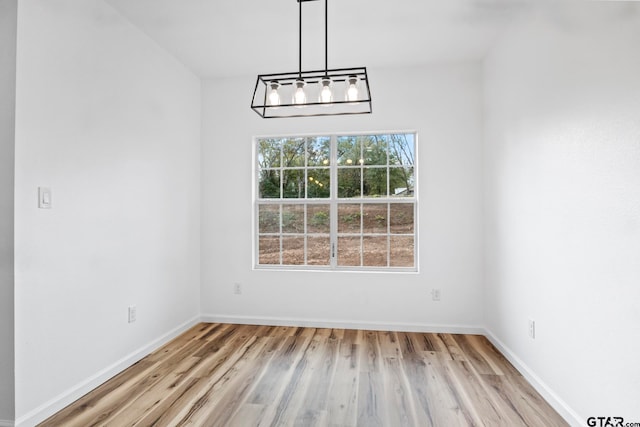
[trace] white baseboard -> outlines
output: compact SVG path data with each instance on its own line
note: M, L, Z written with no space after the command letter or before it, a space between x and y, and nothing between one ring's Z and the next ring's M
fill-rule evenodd
M448 325L408 323L371 322L365 321L341 320L329 321L321 319L291 318L247 316L239 316L211 314L201 316L203 322L279 326L350 329L391 331L408 332L441 333L468 334L475 334L484 335L485 329L481 327L462 325Z
M15 427L30 427L38 424L75 401L106 381L121 372L190 328L200 322L200 317L197 316L159 337L90 377L66 391L48 401L24 415L18 418L15 422ZM13 423L6 426L14 427ZM0 427L5 427L1 423Z
M13 421L5 420L0 420L0 427L14 427L14 425Z
M586 420L583 419L562 400L547 384L543 382L537 374L531 369L510 349L506 346L490 331L485 328L484 334L489 340L514 366L527 380L546 401L573 427L582 427L587 425Z

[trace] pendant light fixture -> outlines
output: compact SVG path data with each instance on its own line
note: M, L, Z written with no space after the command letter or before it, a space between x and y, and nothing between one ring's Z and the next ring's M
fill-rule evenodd
M251 108L259 115L264 118L298 117L361 114L367 114L372 112L372 103L366 67L332 69L328 69L328 0L325 0L325 70L302 71L302 3L316 0L296 0L299 4L299 66L297 72L258 75L252 99Z

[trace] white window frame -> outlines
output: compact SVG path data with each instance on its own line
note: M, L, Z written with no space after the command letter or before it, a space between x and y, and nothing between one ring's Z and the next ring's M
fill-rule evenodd
M270 135L255 136L252 141L253 161L252 175L253 187L252 199L253 203L252 221L253 269L258 270L328 271L392 272L408 272L415 273L419 272L418 241L418 211L418 176L419 172L418 159L418 134L415 130L403 131L333 132L308 134ZM414 139L414 162L412 166L414 171L414 193L412 197L380 197L338 198L338 170L348 167L338 165L337 140L340 137L380 135L412 134ZM259 186L260 167L258 160L258 141L266 139L330 137L330 162L328 168L330 172L330 198L259 198L260 191ZM282 245L280 252L280 264L259 264L259 206L270 205L330 205L330 265L309 265L305 264L299 265L282 264ZM381 266L338 266L338 238L344 235L353 236L358 235L361 240L361 265L363 261L363 238L370 236L384 236L388 239L392 236L413 236L413 258L415 264L411 267ZM413 204L413 234L390 234L391 222L388 214L387 233L338 233L338 205L343 204L359 204L363 206L367 204L387 204L388 213L392 204L399 203ZM314 234L307 232L307 217L305 208L304 221L304 231L298 234L305 237L305 259L307 254L307 237ZM305 165L299 169L306 171L321 167ZM390 263L390 247L388 243L387 263ZM389 188L389 174L387 174L387 188ZM283 236L282 230L274 235ZM280 167L281 173L283 167L281 163ZM282 179L280 184L282 193ZM386 168L390 167L387 161Z

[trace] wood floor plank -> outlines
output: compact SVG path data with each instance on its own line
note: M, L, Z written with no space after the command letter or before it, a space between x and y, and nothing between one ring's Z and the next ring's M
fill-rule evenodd
M360 362L360 346L356 341L358 336L351 331L345 331L343 338L338 344L336 366L335 372L329 389L327 407L327 414L328 424L332 426L351 426L356 425L357 417L357 409L359 382Z
M512 426L523 425L517 417L513 416L512 412L500 406L499 402L495 398L483 385L470 363L465 361L460 362L456 361L452 361L447 364L446 369L447 373L457 388L458 395L462 397L461 402L466 408L472 408L470 412L477 424L483 423L486 425L499 425Z
M513 376L503 376L499 377L501 383L496 386L496 388L504 398L511 405L518 410L524 420L526 425L542 425L552 427L565 426L564 421L555 416L556 414L548 402L546 402L520 374Z
M254 382L263 375L263 368L269 361L273 352L269 338L255 338L246 347L231 369L203 395L199 402L204 408L190 418L189 422L196 425L217 426L226 426L237 410L237 404L242 403L247 392L253 388ZM224 389L229 391L225 393L220 393Z
M564 427L568 425L484 336L337 329L203 323L195 326L42 423L41 426L133 426L205 426L331 426L336 427L375 426L463 427L467 426Z
M324 351L327 341L326 335L322 331L320 336L314 335L296 365L292 376L276 407L276 412L270 425L303 425L301 420L305 418L307 423L314 423L317 416L316 405L322 409L326 408L326 403L317 405L318 400L322 402L326 400L327 387L313 388L319 385L314 379L323 380L320 376L323 372L323 365ZM331 365L327 373L331 376Z
M463 405L457 398L456 394L452 389L452 384L446 377L442 362L451 360L445 345L435 347L432 343L434 337L430 340L423 340L421 334L399 333L399 340L404 357L403 362L404 369L414 397L417 421L416 425L425 426L438 426L449 427L473 425L473 418ZM439 347L442 351L433 351ZM446 352L446 356L441 354L442 352Z
M474 348L477 353L484 361L493 373L497 375L505 375L504 369L504 358L495 358L496 354L493 350L493 346L484 336L478 335L469 335L465 336L468 343Z
M339 347L339 343L329 335L326 339L319 341L320 346L318 357L313 364L309 366L308 374L304 384L306 389L304 400L304 406L305 410L309 411L325 413L327 409L330 389L335 377Z
M187 372L198 364L200 358L192 357L187 357L178 365L176 365L174 371L170 371L158 376L159 381L152 384L145 392L132 396L126 404L121 404L118 411L113 412L110 417L103 419L105 423L121 426L131 426L139 424L139 420L144 418L147 414L153 411L155 407L161 404L166 397L171 394L173 388L180 383Z
M199 413L199 409L205 405L207 393L220 382L247 350L258 338L246 332L245 328L234 328L235 333L233 337L227 333L219 338L227 342L226 346L211 348L211 352L198 356L201 352L194 353L194 357L200 357L202 361L194 371L189 373L188 378L196 378L194 385L184 390L169 411L163 413L155 420L153 426L176 425L181 422L187 422L194 413Z
M247 401L253 404L273 405L279 398L293 373L295 366L302 355L304 350L310 341L309 338L304 338L292 336L288 336L284 338L283 344L275 355L268 374L262 377L256 386L251 392Z
M414 401L409 383L401 363L401 359L397 357L383 357L383 363L381 377L384 384L385 392L384 397L387 409L387 423L384 425L403 426L410 426L417 425L416 420L416 409L414 405Z
M263 340L259 339L254 336L249 336L247 340L243 342L242 347L230 355L211 376L204 375L207 381L201 391L190 404L184 406L190 410L183 412L171 422L180 425L208 425L203 422L210 417L209 416L221 401L226 402L231 394L236 391L234 387L238 382L238 377L243 374L242 365L246 362L247 358L252 359L255 353L259 352L265 344ZM220 393L224 389L228 390L228 393ZM241 339L247 338L243 336Z
M465 361L469 358L460 347L455 339L454 335L448 334L437 334L437 338L436 342L438 342L443 350L438 353L442 354L446 354L447 358L448 359L456 361Z
M494 374L500 374L491 365L486 358L481 352L478 345L473 345L478 343L471 342L473 336L467 335L458 335L454 336L454 340L460 349L464 352L466 359L474 368L479 374L485 374L489 375Z
M361 353L360 373L358 397L358 425L369 426L382 426L387 425L387 408L385 404L385 394L383 378L381 374L382 370L381 361L381 352L377 333L372 331L364 331L361 347Z
M398 342L398 338L396 332L388 332L382 331L378 333L381 352L381 357L386 358L402 358L402 353Z
M228 424L229 427L239 427L256 426L259 424L259 420L263 418L263 415L265 411L265 405L259 405L246 403L239 406L238 410L231 419Z
M446 369L438 364L431 364L427 363L424 368L426 375L425 399L428 405L430 418L434 426L451 427L459 426L482 425L480 418L472 407L470 408L465 400L461 398L461 394L449 380L447 376Z

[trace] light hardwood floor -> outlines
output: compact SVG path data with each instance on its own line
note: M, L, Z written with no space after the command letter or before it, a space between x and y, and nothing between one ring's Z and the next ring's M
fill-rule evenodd
M483 336L258 326L202 323L196 326L42 423L41 426L258 426L471 426L567 426L566 422L553 410L506 359Z

